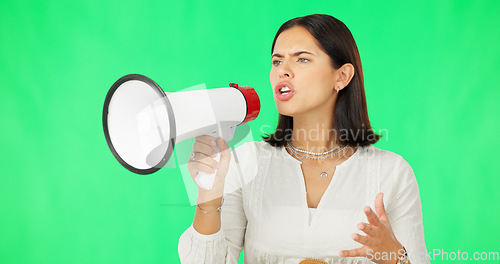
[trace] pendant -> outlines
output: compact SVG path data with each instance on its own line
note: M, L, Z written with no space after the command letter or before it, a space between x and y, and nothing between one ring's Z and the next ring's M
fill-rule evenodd
M320 178L324 178L328 177L328 174L327 173L323 171L320 175L322 177Z

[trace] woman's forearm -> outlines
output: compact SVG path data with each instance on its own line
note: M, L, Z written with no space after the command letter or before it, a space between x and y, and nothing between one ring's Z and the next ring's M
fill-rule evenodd
M195 207L195 213L193 222L193 226L196 231L204 235L208 235L216 233L220 230L221 226L221 214L220 210L212 212L221 206L222 197L210 197L210 195L200 191L198 193L198 206L203 210L211 213L204 213L199 209Z

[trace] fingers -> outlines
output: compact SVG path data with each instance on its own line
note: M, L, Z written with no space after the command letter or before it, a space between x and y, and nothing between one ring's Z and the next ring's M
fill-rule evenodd
M202 171L211 174L215 173L218 164L213 158L209 157L202 153L194 153L193 160L188 161L188 166L194 166L198 171Z
M387 217L383 200L383 193L379 193L376 198L375 203L376 214L368 205L363 209L369 223L359 223L356 227L367 235L362 235L355 233L351 236L353 240L363 245L361 248L350 250L344 250L338 253L343 257L348 257L367 256L367 250L373 250L377 252L394 252L395 244L398 243L391 230Z
M376 198L375 203L375 209L380 220L387 221L388 221L387 215L385 209L385 207L383 201L383 193L379 193Z
M211 157L208 156L202 153L192 153L193 157L193 161L202 164L204 164L215 169L217 169L217 166L219 163Z
M210 174L215 173L218 168L218 162L214 160L218 153L217 152L212 144L212 141L215 145L215 142L211 136L207 135L203 135L195 138L195 142L193 145L193 151L189 159L188 164L188 168L193 175L197 175L199 170L200 171Z
M195 137L195 142L193 145L193 151L189 159L188 164L188 168L192 175L197 175L198 171L202 171L207 173L212 174L222 168L223 175L227 171L227 167L229 163L231 155L229 147L225 141L220 137L215 140L212 136L208 135L202 135ZM220 158L218 162L214 159L218 154L217 149L221 150L220 154Z
M360 248L358 248L350 250L341 250L339 253L340 256L343 257L352 257L365 256L366 254L366 250L362 247Z
M213 137L209 135L203 135L195 137L195 141L203 143L209 146L213 146L212 142L216 143L215 142L215 138L214 140Z
M207 135L203 135L201 136L195 137L196 142L193 146L193 152L201 152L209 156L215 157L218 153L218 152L215 148L215 147L221 152L221 156L229 156L230 154L229 146L227 144L220 136L216 139L215 139L211 136Z
M221 158L229 158L230 156L230 151L229 147L225 141L221 138L219 137L216 142L221 154Z
M367 217L367 219L371 225L378 226L380 225L380 221L378 217L369 206L367 206L364 208L364 212Z
M206 135L202 135L202 136L195 137L195 142L193 145L193 152L196 153L196 152L200 152L208 156L215 156L213 155L218 153L217 152L214 147L217 146L216 141L210 136Z
M352 236L352 239L357 242L369 247L372 247L374 244L373 238L367 237L369 236L365 236L358 234L354 233Z
M369 236L373 237L376 236L376 227L370 225L366 223L359 223L357 227L358 227L358 229L362 231Z
M214 147L212 146L210 146L202 142L196 141L193 145L193 153L201 153L205 155L205 156L214 157L218 154Z

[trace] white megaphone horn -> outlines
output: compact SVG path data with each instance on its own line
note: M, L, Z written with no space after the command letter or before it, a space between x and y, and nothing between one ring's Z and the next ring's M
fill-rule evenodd
M114 83L106 95L103 113L103 125L105 137L111 151L120 164L132 172L140 174L150 174L159 170L167 163L171 156L175 145L181 141L203 135L210 135L215 139L220 137L227 142L233 138L236 126L244 124L256 118L260 110L260 100L254 89L250 87L241 87L231 82L230 87L166 93L152 80L145 76L137 74L131 74L122 77ZM200 188L210 190L216 174L199 173L194 180ZM215 159L219 163L220 155L219 150L215 147L218 153Z

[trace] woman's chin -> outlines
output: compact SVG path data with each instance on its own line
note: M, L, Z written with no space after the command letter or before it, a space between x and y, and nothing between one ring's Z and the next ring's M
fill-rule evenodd
M297 111L289 109L278 109L278 113L284 116L286 116L293 117L297 115Z
M282 115L293 117L298 115L302 113L304 111L303 107L298 107L301 105L295 102L292 103L288 101L281 101L277 100L276 102L275 100L277 111Z

